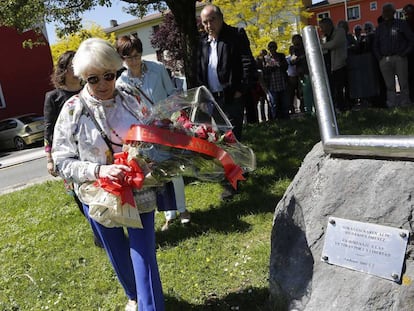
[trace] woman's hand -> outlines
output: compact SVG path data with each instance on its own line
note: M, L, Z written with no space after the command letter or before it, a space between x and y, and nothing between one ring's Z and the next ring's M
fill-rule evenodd
M58 175L58 174L55 169L53 160L52 159L48 159L47 164L47 169L49 174L55 177L59 176Z
M98 176L100 178L107 178L114 181L118 180L121 181L125 176L125 172L130 172L131 168L125 165L119 164L112 164L110 165L101 165L99 169Z

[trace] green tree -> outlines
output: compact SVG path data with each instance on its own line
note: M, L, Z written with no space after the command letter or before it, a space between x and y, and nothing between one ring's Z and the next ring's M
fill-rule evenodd
M310 1L284 0L262 0L258 1L250 0L217 0L213 3L220 7L223 12L226 23L231 25L244 27L249 37L253 54L258 55L261 49L266 48L269 41L276 41L281 51L287 52L290 45L292 35L299 32L296 26L297 22L300 30L304 26L299 20L310 17L309 13L304 10L305 4Z
M113 0L8 0L3 0L0 9L0 25L8 26L12 26L20 30L31 28L42 24L45 19L48 22L55 22L59 23L57 35L60 37L77 31L81 29L81 18L83 12L90 10L99 5L106 6L110 6ZM182 35L181 38L185 52L184 67L188 83L191 88L195 81L195 67L197 43L197 31L195 15L196 0L167 0L163 1L155 0L120 0L128 4L128 6L125 11L138 17L142 17L150 11L157 10L162 11L168 7L174 16L179 30Z
M113 44L115 44L115 34L111 34L109 37L103 30L103 28L93 23L88 29L82 29L74 33L65 36L57 41L55 44L51 45L51 51L54 64L56 64L58 57L64 53L65 51L70 50L76 51L78 48L81 42L88 38L94 37L98 37L107 40Z
M172 13L168 13L164 15L163 22L160 24L158 29L152 33L151 38L150 36L151 45L159 51L163 53L164 57L163 61L166 66L173 71L178 71L182 69L182 61L184 57L184 51L182 47L182 41L174 17Z

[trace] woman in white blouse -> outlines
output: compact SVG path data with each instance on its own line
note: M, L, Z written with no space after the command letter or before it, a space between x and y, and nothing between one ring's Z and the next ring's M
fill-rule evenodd
M112 163L112 153L121 151L124 137L132 124L141 123L148 108L143 108L147 105L137 101L135 97L122 94L115 89L116 73L122 66L122 60L115 49L107 41L96 38L84 40L73 59L73 67L75 75L81 78L87 83L81 92L66 102L60 114L55 127L52 153L53 159L61 176L73 180L76 192L83 183L94 181L99 178L107 178L114 181L121 180L126 172L130 170L128 166ZM129 300L124 310L157 311L164 311L164 300L156 257L154 219L154 211L156 207L156 196L154 188L147 188L134 194L139 197L145 197L145 204L136 206L140 213L143 229L127 228L128 238L122 227L108 228L89 218L91 224L99 234L102 240L110 261ZM95 120L110 140L105 141L97 126ZM85 214L88 214L89 207L84 203ZM93 114L94 120L89 114Z

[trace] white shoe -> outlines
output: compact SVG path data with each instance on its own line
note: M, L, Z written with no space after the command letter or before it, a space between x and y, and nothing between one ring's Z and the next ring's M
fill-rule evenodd
M125 307L125 311L137 311L137 302L134 300L129 300Z
M191 218L191 217L190 213L187 210L182 213L180 213L180 218L181 224L188 224L190 222Z

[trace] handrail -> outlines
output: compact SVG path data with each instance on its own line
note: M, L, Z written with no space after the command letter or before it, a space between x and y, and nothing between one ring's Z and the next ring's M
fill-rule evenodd
M306 26L303 30L303 39L305 51L310 73L310 78L312 85L316 111L322 143L325 152L330 154L378 157L401 158L414 158L414 137L410 136L402 136L358 135L340 135L338 129L333 102L330 90L328 77L321 48L318 34L314 26Z

